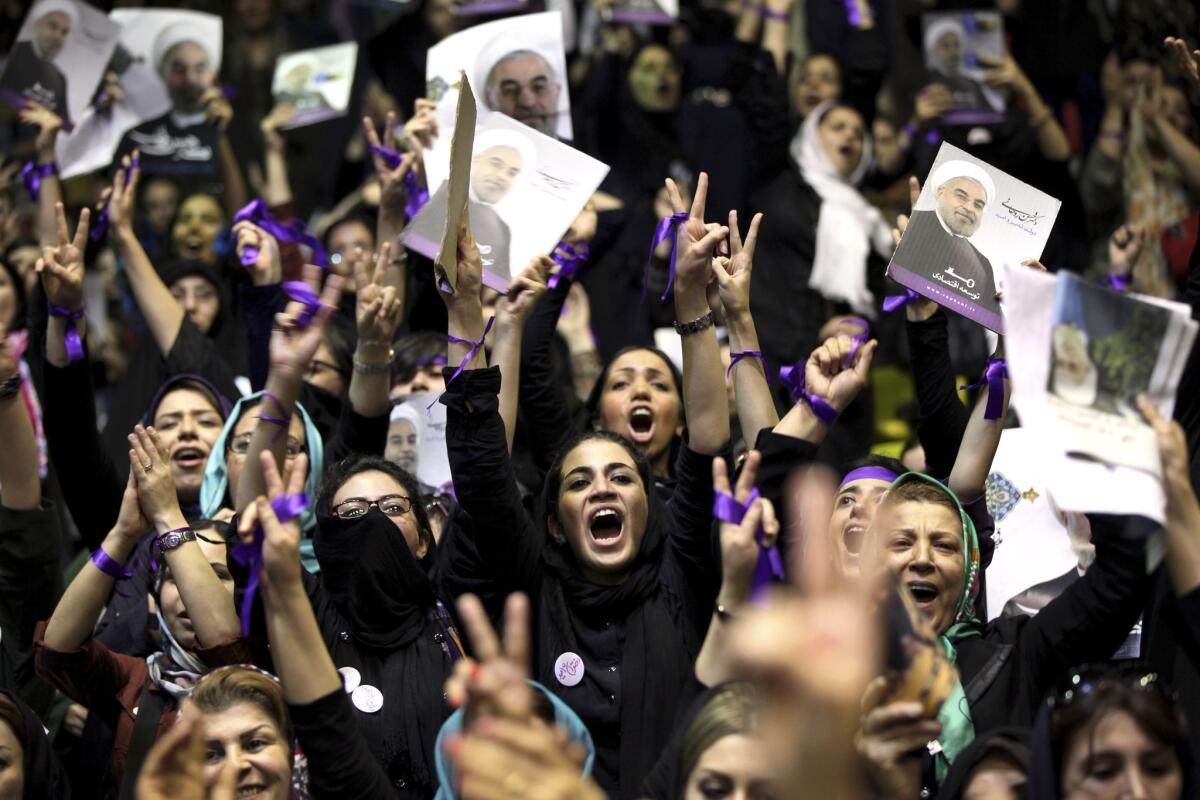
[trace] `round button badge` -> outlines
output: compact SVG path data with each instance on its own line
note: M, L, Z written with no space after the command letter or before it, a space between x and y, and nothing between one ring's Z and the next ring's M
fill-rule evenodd
M369 685L359 685L351 694L351 699L356 708L365 713L374 713L380 710L383 704L383 695L377 688Z
M360 686L361 682L361 676L359 671L352 667L342 667L337 670L343 679L344 689L348 694L352 692Z
M573 652L565 652L557 658L555 665L555 676L559 683L565 686L572 687L580 683L585 673L584 665L581 658Z

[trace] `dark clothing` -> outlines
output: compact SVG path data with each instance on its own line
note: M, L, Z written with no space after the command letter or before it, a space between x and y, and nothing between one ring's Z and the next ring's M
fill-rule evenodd
M670 736L676 713L685 706L692 684L692 666L706 630L720 577L711 531L711 458L682 448L677 466L678 481L670 501L661 502L653 485L647 487L647 518L644 536L628 577L617 586L598 586L583 579L566 547L551 543L542 524L535 524L524 509L508 455L504 427L498 413L499 369L465 371L449 385L441 400L447 407L447 447L461 514L441 540L445 586L454 594L477 593L495 617L507 593L520 590L529 594L533 616L533 677L553 691L581 716L593 736L597 750L596 779L612 797L636 797L638 788ZM581 681L570 687L558 661L565 653L578 656L585 670Z
M507 281L512 277L510 261L511 232L508 225L495 210L493 206L469 199L467 204L471 233L479 248L484 269ZM448 183L444 182L432 194L418 216L417 230L413 230L415 238L432 247L440 247L442 231L447 215Z
M68 800L71 796L70 785L62 766L51 744L49 735L44 729L43 721L18 695L6 690L0 690L5 695L16 705L24 728L24 735L18 738L22 750L23 784L22 797L26 800Z
M118 164L136 148L140 151L140 165L143 177L154 175L170 178L179 186L181 199L194 192L206 192L220 197L224 192L218 169L217 154L220 134L216 122L208 122L184 126L178 124L171 111L159 117L142 123L124 134L114 157L114 163Z
M960 74L948 75L937 70L931 70L927 82L942 84L951 92L954 105L954 109L949 113L954 114L961 112L996 112L988 101L980 83L965 75Z
M62 578L58 563L61 536L57 512L49 501L43 501L42 507L34 510L16 510L0 507L0 686L10 690L42 717L46 716L53 699L53 689L37 678L34 668L33 638L37 622L51 614L62 591Z
M389 799L397 797L381 768L372 755L364 740L347 694L340 689L306 705L289 704L288 709L296 739L308 762L308 788L313 800L348 798L359 800Z
M41 104L61 117L64 128L69 130L71 126L66 80L65 76L53 63L37 56L30 41L16 42L9 55L3 73L0 77L0 89L12 92L27 100Z
M161 735L173 725L178 715L178 708L172 699L149 681L149 669L146 660L112 652L102 644L91 639L83 643L79 649L65 652L52 649L44 643L46 622L38 625L34 640L38 675L74 701L86 707L116 732L112 754L112 776L114 789L120 785L129 753L130 741L144 690L162 695L168 704L158 723L157 736ZM197 648L196 654L209 668L253 662L253 655L247 640L238 639L208 648Z
M936 795L936 800L960 800L962 794L969 784L975 770L984 759L993 754L1001 755L1018 767L1027 768L1029 760L1028 729L1019 727L999 729L977 737L965 748L960 752Z
M1077 567L1072 567L1069 571L1053 579L1036 584L1016 595L1008 601L1001 612L1001 616L1010 617L1024 614L1032 616L1038 612L1079 578L1080 574Z
M971 303L997 316L1001 314L999 304L995 299L996 287L993 269L988 258L978 251L968 238L953 235L943 228L936 211L913 211L895 263L930 281L939 288L949 292L959 300ZM945 283L931 276L935 274L944 275ZM958 306L950 305L951 310L962 312Z

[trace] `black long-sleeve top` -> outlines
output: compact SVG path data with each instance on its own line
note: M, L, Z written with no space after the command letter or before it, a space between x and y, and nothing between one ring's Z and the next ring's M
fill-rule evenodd
M906 326L918 407L918 437L925 451L927 473L940 479L951 474L971 413L958 398L954 371L950 357L947 313L939 308L927 321L907 321Z
M690 676L719 586L719 565L712 536L711 458L682 447L677 466L678 484L670 500L649 509L649 514L665 514L666 535L655 591L626 617L595 611L587 615L566 604L567 623L574 630L586 674L577 686L567 687L555 677L558 657L547 632L562 611L555 601L555 581L545 560L550 543L543 524L533 522L523 506L508 454L504 426L498 412L499 368L466 371L449 384L441 401L447 406L447 448L462 518L450 526L440 545L444 587L455 596L469 591L477 594L494 615L508 594L517 590L529 594L534 620L533 675L572 707L590 729L597 748L596 777L608 793L622 796L642 779L669 737L673 720L684 699L653 696L650 687L659 676L647 673L654 659L669 660L678 674ZM670 620L670 632L677 638L658 641L655 653L643 655L642 672L624 656L623 643L634 634L634 620L640 613ZM631 731L622 725L623 698L645 692L639 711L650 720L639 734L646 745L637 765L626 764L622 757L622 738L628 739Z
M359 725L347 694L339 689L326 696L307 704L289 704L289 713L295 735L308 763L308 789L313 800L352 798L358 800L390 800L397 797L381 767L372 755L360 731Z

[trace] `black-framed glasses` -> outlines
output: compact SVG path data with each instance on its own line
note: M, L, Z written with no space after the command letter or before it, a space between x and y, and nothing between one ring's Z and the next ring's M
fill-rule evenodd
M409 497L398 494L389 494L374 500L370 500L366 498L350 498L340 503L332 509L333 515L343 519L355 519L364 516L374 506L389 517L399 517L409 512L412 507L412 501Z
M249 449L253 431L240 434L229 438L228 443L228 449L232 452L239 455L245 455ZM288 436L285 448L285 454L287 459L293 459L301 453L305 452L304 445L293 437Z

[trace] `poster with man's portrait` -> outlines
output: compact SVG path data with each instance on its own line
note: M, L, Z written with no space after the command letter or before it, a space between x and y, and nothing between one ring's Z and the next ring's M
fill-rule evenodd
M116 45L122 27L91 6L75 0L40 0L32 5L20 29L0 75L0 101L19 110L30 102L42 105L62 118L64 131L73 128L89 104Z
M610 7L611 21L625 23L641 23L655 25L672 25L678 20L679 8L678 0L620 0Z
M943 143L928 175L903 236L888 267L888 275L902 285L998 333L1005 332L998 294L1004 274L1026 261L1040 258L1060 207L1061 202L949 144Z
M122 98L104 113L89 107L75 132L58 138L58 162L64 179L106 167L118 153L140 148L143 171L182 176L214 173L217 136L215 125L207 124L204 94L215 85L222 54L222 18L199 12L161 9L114 9L109 17L122 27L117 50L107 68L117 74Z
M438 392L421 392L407 397L392 409L384 457L394 462L416 477L421 484L443 491L452 484L446 442L446 407L437 402Z
M504 293L512 277L520 273L534 256L550 253L609 171L607 166L589 156L502 115L495 114L476 128L473 146L467 207L471 230L483 260L485 285ZM447 210L447 183L431 184L431 198L400 236L406 246L434 259L439 251Z
M1061 510L1138 515L1161 521L1164 515L1160 460L1155 434L1137 409L1137 396L1145 395L1165 419L1171 417L1180 378L1197 331L1188 305L1137 295L1119 293L1064 271L1054 275L1031 269L1016 269L1006 277L1005 308L1020 324L1011 325L1006 337L1006 358L1013 389L1012 401L1024 426L1032 432L1032 456L1044 465L1046 482Z
M436 174L431 178L431 185L445 178L445 166L457 99L457 83L460 70L466 73L475 94L481 123L492 113L504 114L547 136L567 141L573 138L564 47L562 14L554 11L503 19L475 26L446 38L428 50L426 71L427 97L438 103L439 145L426 159L427 168L434 161Z
M954 102L953 108L941 118L951 124L975 125L997 122L1003 117L1005 106L1003 96L983 80L985 73L1002 59L1004 54L1002 17L997 11L969 11L961 12L925 14L922 18L926 84L938 84L948 89Z
M459 16L477 16L507 14L517 13L525 9L528 4L528 0L459 0L454 6L454 13Z
M277 58L272 87L273 98L277 105L287 105L294 111L294 117L286 128L297 128L345 115L349 105L357 61L358 47L356 41L288 53Z

